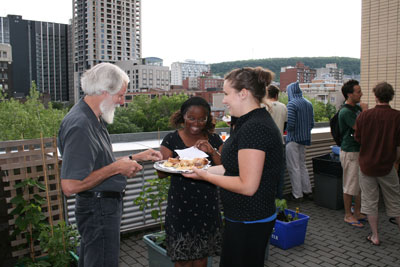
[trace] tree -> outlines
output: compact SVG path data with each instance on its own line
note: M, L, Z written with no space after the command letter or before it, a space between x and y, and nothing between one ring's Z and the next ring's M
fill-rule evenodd
M114 123L107 126L110 133L111 134L137 132L142 132L171 130L172 128L169 124L169 120L172 114L179 109L183 102L187 100L187 95L181 94L167 97L166 95L159 98L150 99L148 96L142 95L136 96L131 103L129 103L127 107L120 107L116 109Z
M40 95L36 88L34 81L30 90L30 94L27 98L26 102L22 103L14 99L15 98L6 99L4 95L0 94L0 141L10 140L27 139L39 138L42 132L44 137L50 137L56 135L63 118L67 114L67 109L58 110L53 108L51 102L47 108L39 101Z

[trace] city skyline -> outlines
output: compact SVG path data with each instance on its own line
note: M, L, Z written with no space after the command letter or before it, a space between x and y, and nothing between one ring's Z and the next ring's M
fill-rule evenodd
M351 1L340 0L336 1L305 0L301 1L290 0L282 1L264 1L248 0L244 6L241 1L233 0L222 0L216 1L206 0L198 2L179 0L143 0L141 13L142 21L142 57L148 57L155 56L163 59L166 66L170 66L173 62L191 59L208 63L252 59L284 57L293 57L342 56L360 58L361 28L361 0ZM17 0L8 2L0 8L0 16L15 15L22 15L23 19L63 23L67 24L72 15L72 0L57 0L57 9L54 8L54 1L44 0L35 1Z

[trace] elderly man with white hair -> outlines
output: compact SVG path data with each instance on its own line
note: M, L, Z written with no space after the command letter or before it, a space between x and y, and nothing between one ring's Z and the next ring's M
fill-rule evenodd
M120 227L122 212L122 199L126 184L126 177L132 177L143 168L137 161L154 160L162 160L161 152L150 149L134 155L116 160L113 153L110 137L106 127L106 123L112 123L116 106L124 105L124 98L129 80L128 76L118 67L109 63L100 63L84 73L81 79L82 90L85 94L84 98L79 100L65 117L60 126L58 138L58 145L63 161L61 171L61 183L64 194L68 196L76 194L75 216L79 232L81 236L81 243L79 257L79 266L92 266L101 267L118 266L120 245Z

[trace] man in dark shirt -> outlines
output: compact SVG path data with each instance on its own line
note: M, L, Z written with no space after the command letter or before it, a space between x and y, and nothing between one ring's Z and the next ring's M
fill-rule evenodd
M77 194L75 208L76 221L81 238L81 243L79 257L79 266L92 266L101 267L118 266L119 260L120 226L122 211L122 198L126 183L126 177L132 177L143 168L135 160L158 160L162 159L161 153L152 149L127 157L116 160L113 153L110 137L106 128L106 123L112 123L116 106L124 104L124 98L129 80L128 76L119 68L109 63L100 63L83 74L81 84L85 97L78 102L63 119L60 127L58 139L58 147L63 159L61 171L61 184L63 191L66 196Z
M361 113L356 120L355 131L355 138L361 145L359 156L361 197L361 212L367 214L369 223L372 233L367 236L367 240L374 245L380 245L378 233L378 216L379 186L381 189L384 200L387 215L395 218L400 231L400 189L398 177L394 164L400 158L400 111L395 110L390 107L389 102L393 99L394 93L393 87L384 81L375 86L373 90L376 98L376 107Z

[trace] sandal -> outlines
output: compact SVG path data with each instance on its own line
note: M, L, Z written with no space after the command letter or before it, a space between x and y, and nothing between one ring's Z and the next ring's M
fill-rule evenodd
M375 246L380 246L381 242L376 243L372 241L371 236L372 238L372 234L370 233L366 238L366 240L370 243Z
M347 222L345 221L346 223L357 228L362 228L365 226L361 223L360 222L360 221L351 222Z

